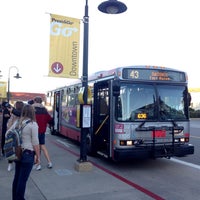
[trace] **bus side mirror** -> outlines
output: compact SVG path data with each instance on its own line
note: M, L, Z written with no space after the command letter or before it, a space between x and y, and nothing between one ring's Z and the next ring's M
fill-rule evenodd
M113 82L113 96L119 96L120 94L120 86L119 81L115 80Z
M191 94L189 92L187 96L188 102L188 106L192 105L191 104Z

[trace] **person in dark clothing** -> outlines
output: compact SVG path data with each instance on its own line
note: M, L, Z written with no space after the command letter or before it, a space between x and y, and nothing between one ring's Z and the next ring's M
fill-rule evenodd
M35 104L34 103L34 100L31 99L30 101L29 99L27 103L31 105Z
M7 130L7 126L8 120L9 120L11 116L10 112L8 108L8 104L9 105L7 101L4 101L2 104L3 115L2 120L2 130L1 145L2 153L4 156L4 152L3 148L5 143L5 135Z
M43 151L45 157L48 163L47 166L48 168L52 168L52 162L51 162L49 154L47 149L45 145L45 134L47 127L48 124L51 123L52 119L51 115L50 115L45 107L42 103L42 98L40 96L36 96L34 100L34 104L32 106L35 108L36 120L38 124L39 128L38 134L40 147L40 151ZM41 165L37 165L36 167L35 165L36 170L40 170L41 169Z

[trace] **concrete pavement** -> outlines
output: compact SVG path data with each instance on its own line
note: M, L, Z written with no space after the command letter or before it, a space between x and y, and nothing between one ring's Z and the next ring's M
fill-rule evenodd
M69 147L63 143L58 141L63 139L59 139L59 137L48 134L46 136L46 144L53 163L53 168L49 170L46 166L46 161L42 155L42 170L38 171L32 170L31 175L28 181L26 191L26 200L120 200L124 199L129 200L143 200L154 199L140 191L123 182L107 173L94 165L91 171L81 172L75 170L75 165L76 161L79 157L79 152L71 151ZM7 161L3 158L1 158L0 163L0 200L11 200L11 188L14 172L13 170L10 172L7 171Z

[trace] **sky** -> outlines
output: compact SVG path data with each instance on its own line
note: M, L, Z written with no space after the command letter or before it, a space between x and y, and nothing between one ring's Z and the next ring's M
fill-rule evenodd
M89 52L88 75L97 71L106 70L121 66L140 65L154 65L163 66L185 71L188 73L189 81L189 87L200 87L200 82L198 73L200 64L199 50L200 48L200 34L199 21L200 17L199 6L199 0L121 0L128 8L126 12L118 15L111 15L102 13L96 8L103 0L88 0L89 12ZM0 46L1 55L0 60L1 81L7 81L9 68L10 68L10 92L37 92L44 93L50 90L72 83L74 80L63 78L56 78L48 77L49 60L50 20L50 13L79 19L83 19L84 13L85 0L6 0L1 3L0 12L1 23ZM82 53L83 23L81 23L81 36L79 76L81 79L82 71ZM12 77L17 73L16 69L11 66L16 66L22 78L17 80Z

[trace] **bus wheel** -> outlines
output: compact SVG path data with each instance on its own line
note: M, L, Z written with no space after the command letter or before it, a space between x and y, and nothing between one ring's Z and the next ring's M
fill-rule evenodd
M97 153L95 149L93 143L92 145L92 140L90 135L88 134L86 139L87 149L87 154L91 156L95 156Z

